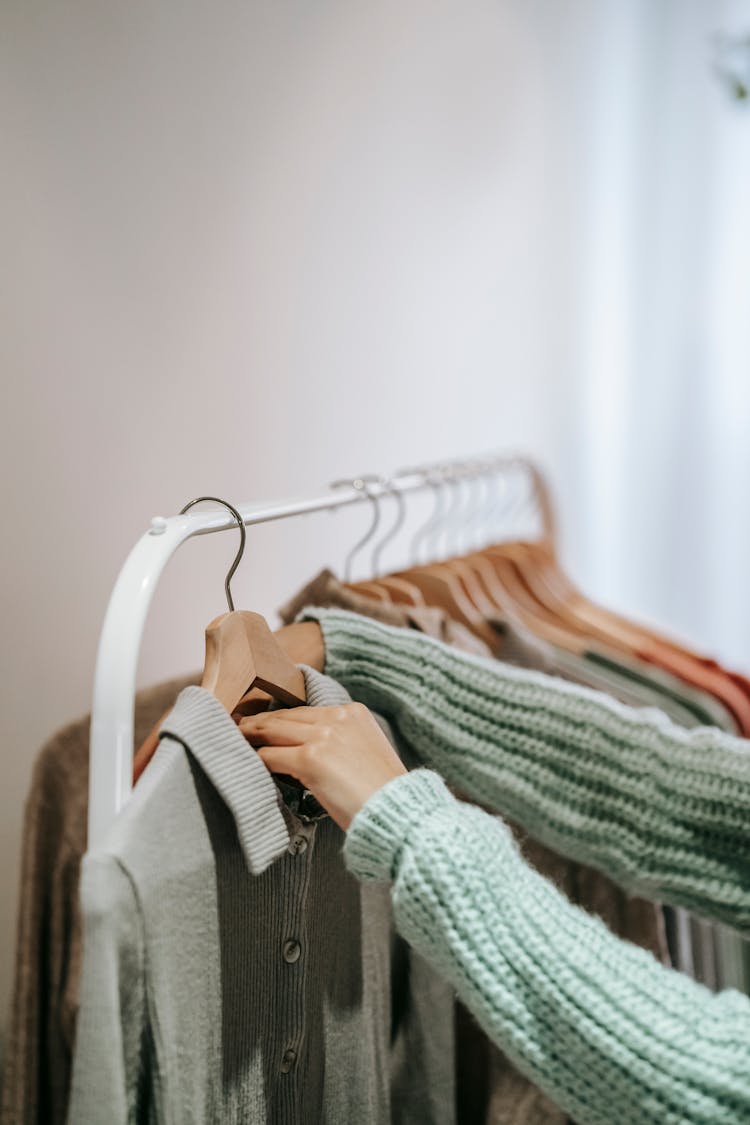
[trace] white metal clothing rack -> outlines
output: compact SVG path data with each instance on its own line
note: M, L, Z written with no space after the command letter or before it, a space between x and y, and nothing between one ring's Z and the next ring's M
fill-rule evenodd
M88 847L97 846L132 790L134 711L137 664L146 617L156 585L169 559L183 543L194 536L238 527L228 511L191 512L167 518L155 517L125 561L110 598L101 631L96 663L91 722L88 827ZM269 504L247 504L237 507L245 525L250 526L314 512L338 509L353 504L434 487L436 470L442 474L442 480L499 473L506 468L524 466L534 473L533 467L519 459L506 457L461 462L415 470L389 479L365 477L353 480L348 490Z

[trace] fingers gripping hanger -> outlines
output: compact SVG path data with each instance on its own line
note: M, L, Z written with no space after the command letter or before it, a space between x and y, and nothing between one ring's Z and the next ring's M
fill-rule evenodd
M231 593L231 580L244 554L246 539L244 522L239 512L229 503L217 497L203 496L189 502L181 511L181 515L200 502L209 500L228 508L240 528L240 547L225 579L225 590L229 611L212 620L205 631L205 661L201 686L211 692L231 714L248 691L258 686L276 699L293 706L306 703L304 675L283 652L261 614L235 609Z

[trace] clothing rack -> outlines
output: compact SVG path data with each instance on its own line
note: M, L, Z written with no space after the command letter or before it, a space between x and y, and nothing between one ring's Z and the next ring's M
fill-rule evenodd
M166 518L157 516L134 546L121 569L111 594L101 632L97 655L91 719L88 830L89 848L101 841L111 822L128 799L132 786L134 711L137 664L146 617L158 581L171 556L190 538L238 527L234 518L226 511L191 512ZM337 510L354 504L436 488L438 484L497 475L521 468L529 479L545 538L553 538L552 510L548 492L538 469L527 459L505 455L424 466L388 477L363 476L337 485L337 492L277 502L238 505L238 510L246 527L317 512Z

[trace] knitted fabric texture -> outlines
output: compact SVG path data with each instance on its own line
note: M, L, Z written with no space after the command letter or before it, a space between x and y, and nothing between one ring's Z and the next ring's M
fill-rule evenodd
M507 827L498 819L455 800L432 770L420 770L393 780L370 799L351 825L344 852L351 870L362 878L390 880L398 930L449 979L488 1032L525 1073L583 1125L690 1122L735 1125L750 1121L750 999L730 989L718 995L657 962L651 955L613 936L600 921L574 906L523 861ZM438 642L334 610L305 610L323 627L327 672L345 684L352 695L387 715L423 758L476 798L516 817L527 829L572 856L601 867L626 886L691 908L746 930L750 919L750 756L745 742L712 729L683 732L656 712L630 710L601 695L550 678L459 653Z
M598 867L631 892L681 906L750 934L750 742L711 727L683 730L655 709L631 709L600 693L549 676L458 652L433 639L387 626L344 611L307 608L304 616L320 621L325 643L327 673L344 684L353 696L392 720L423 762L436 768L448 781L471 797L519 821L528 832L563 854Z
M371 798L351 824L345 847L346 864L362 879L393 879L392 897L398 930L451 981L487 1032L548 1095L583 1125L693 1123L737 1125L750 1120L750 1000L732 989L718 995L659 963L648 953L613 936L598 919L571 905L558 890L523 861L508 829L498 818L456 801L433 771L419 770L393 780Z

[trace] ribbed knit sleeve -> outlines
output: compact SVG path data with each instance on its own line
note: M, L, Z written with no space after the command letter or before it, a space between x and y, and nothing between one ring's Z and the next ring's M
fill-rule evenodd
M358 877L391 879L396 926L405 938L452 983L487 1032L527 1076L582 1125L699 1125L738 1125L750 1121L750 999L732 990L718 994L657 962L651 954L612 935L601 921L571 904L521 858L508 828L499 819L454 799L434 772L418 770L392 780L369 800L350 825L345 846L346 863Z
M713 728L681 729L655 709L633 710L600 693L544 675L460 652L414 631L387 626L343 610L307 608L302 616L319 620L324 637L327 672L346 686L352 696L386 715L421 758L464 794L519 821L529 833L561 854L599 868L631 893L683 906L750 934L750 743Z

